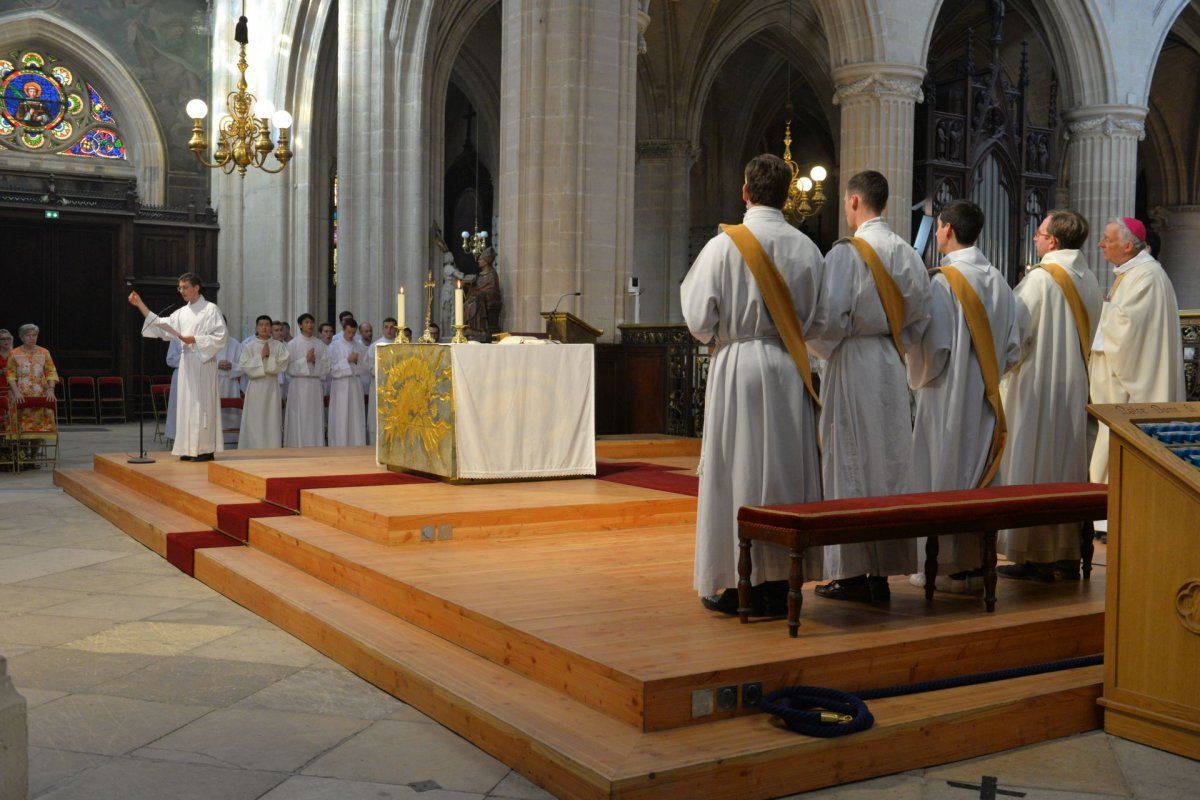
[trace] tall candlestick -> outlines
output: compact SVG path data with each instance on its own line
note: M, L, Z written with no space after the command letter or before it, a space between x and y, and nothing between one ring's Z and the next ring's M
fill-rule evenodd
M397 328L402 331L405 326L405 292L404 287L400 287L397 299Z
M457 286L455 290L455 322L456 326L462 326L464 323L464 298L462 284L462 280L457 280Z

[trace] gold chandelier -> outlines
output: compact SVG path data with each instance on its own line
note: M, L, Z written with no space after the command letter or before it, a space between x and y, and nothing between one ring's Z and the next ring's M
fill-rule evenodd
M203 166L214 169L219 168L229 175L236 168L243 178L251 166L273 174L283 170L292 157L288 144L288 131L293 122L291 114L282 109L276 110L269 100L258 101L254 95L247 92L246 71L246 47L248 43L247 19L244 15L245 5L243 1L243 14L239 19L235 31L235 39L240 45L237 91L229 93L227 101L229 113L223 117L217 127L217 144L210 162L205 156L208 146L203 121L209 110L202 99L191 99L185 108L193 123L193 130L187 146ZM266 166L266 159L273 152L279 165L275 170ZM278 130L278 142L273 142L271 136L272 123Z
M827 169L820 165L813 166L808 176L801 176L799 167L792 157L791 152L792 139L790 129L791 121L790 114L785 126L783 159L791 169L792 176L789 186L788 195L783 210L786 219L794 225L799 225L807 218L819 212L826 198L821 184L827 178Z

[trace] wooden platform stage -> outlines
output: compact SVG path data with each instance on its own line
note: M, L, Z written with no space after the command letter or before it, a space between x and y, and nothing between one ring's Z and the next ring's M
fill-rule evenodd
M981 598L938 594L931 604L902 578L892 579L892 602L885 608L823 600L807 588L799 639L789 639L782 618L744 624L702 609L691 586L695 506L693 471L699 453L696 440L626 437L598 442L602 478L458 486L433 481L357 487L357 482L393 479L366 448L230 452L205 465L164 458L152 465L128 465L124 456L96 456L94 471L59 471L56 482L161 556L197 545L180 564L193 565L195 577L307 642L370 681L437 719L558 796L574 798L768 798L969 757L1099 727L1100 667L871 702L877 725L867 732L836 739L815 739L788 733L744 701L747 691L803 684L852 690L879 687L1099 653L1103 648L1104 567L1088 582L1041 584L1001 581L996 614L984 614ZM212 533L241 508L238 542ZM299 515L259 502L268 497L298 496Z

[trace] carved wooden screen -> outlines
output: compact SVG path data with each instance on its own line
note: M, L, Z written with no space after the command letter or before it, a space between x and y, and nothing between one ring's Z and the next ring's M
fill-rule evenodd
M1027 50L1023 42L1019 77L1014 83L1007 74L1000 57L1002 10L995 21L991 64L981 69L975 68L969 31L964 59L941 71L935 61L930 63L924 88L925 102L917 117L914 201L931 203L934 215L952 199L968 198L980 205L985 215L985 227L977 245L1013 286L1023 277L1025 266L1034 262L1033 234L1048 208L1055 189L1055 163L1056 79L1051 78L1047 128L1028 124L1025 95L1029 85ZM923 255L928 267L940 263L932 235Z

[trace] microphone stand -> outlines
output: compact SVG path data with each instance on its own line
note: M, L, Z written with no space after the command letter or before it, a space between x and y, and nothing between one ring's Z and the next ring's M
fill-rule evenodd
M577 297L582 295L582 291L579 291L566 293L559 297L551 312L546 315L548 324L553 324L553 319L563 299L570 297Z
M143 394L139 385L137 393L138 398L137 409L139 424L139 456L126 459L128 464L149 464L156 463L155 459L148 457L144 444L144 427ZM149 379L145 374L144 361L144 337L139 329L138 338L138 366L142 373L141 377ZM174 307L175 302L163 309L164 313ZM154 315L161 318L162 313ZM128 286L132 286L132 282L129 282Z

